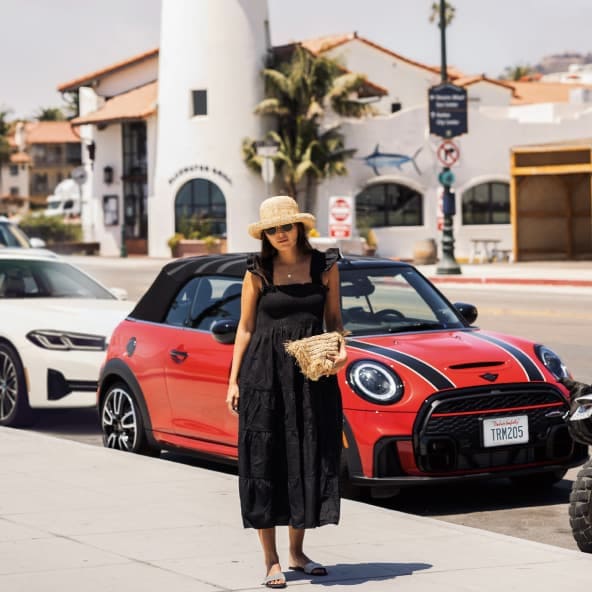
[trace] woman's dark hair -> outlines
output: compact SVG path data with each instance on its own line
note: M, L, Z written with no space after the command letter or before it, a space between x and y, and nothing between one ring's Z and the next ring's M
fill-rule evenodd
M304 254L310 253L313 249L308 240L304 226L302 223L295 223L298 231L297 244L298 249ZM277 253L277 249L274 248L264 232L262 233L261 256L262 261L272 262L270 261Z

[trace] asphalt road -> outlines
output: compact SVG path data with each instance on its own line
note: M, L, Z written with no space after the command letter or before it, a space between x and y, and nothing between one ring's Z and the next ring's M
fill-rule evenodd
M504 480L407 490L394 498L367 502L389 508L550 544L576 550L569 526L567 511L569 494L577 469L572 469L561 482L545 491L523 491ZM568 289L496 288L491 285L487 287L443 287L443 291L452 302L463 301L475 304L480 312L477 324L483 328L523 336L548 346L561 355L576 378L583 381L592 382L589 329L592 325L592 313L589 307L592 290ZM77 264L109 286L125 288L131 299L138 299L164 262L130 261L130 267L89 259L76 259ZM102 444L95 410L69 410L45 414L32 429L94 445ZM230 470L224 467L208 465L178 455L164 454L163 459L212 467L218 470Z

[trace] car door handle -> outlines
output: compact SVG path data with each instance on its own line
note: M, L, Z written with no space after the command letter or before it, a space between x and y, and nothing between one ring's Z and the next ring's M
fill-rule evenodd
M171 359L177 363L179 363L184 362L188 356L188 354L189 353L174 349L169 352Z

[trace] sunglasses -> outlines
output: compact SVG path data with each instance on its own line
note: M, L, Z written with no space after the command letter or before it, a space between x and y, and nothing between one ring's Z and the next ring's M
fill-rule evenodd
M294 226L293 222L276 227L273 227L265 229L263 231L267 236L271 236L275 235L278 231L287 233L291 231Z

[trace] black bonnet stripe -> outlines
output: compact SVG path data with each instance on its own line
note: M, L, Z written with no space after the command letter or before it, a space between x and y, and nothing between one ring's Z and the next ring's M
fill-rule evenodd
M449 389L456 388L456 385L437 369L418 359L403 353L384 347L364 342L351 339L347 339L347 346L380 355L393 360L419 374L437 390Z
M521 350L507 342L495 337L489 335L485 335L477 332L472 332L467 334L468 335L491 343L499 347L504 350L515 358L517 362L521 365L529 380L534 381L541 381L546 379L541 371L528 355Z

